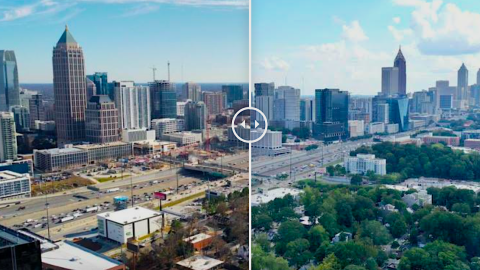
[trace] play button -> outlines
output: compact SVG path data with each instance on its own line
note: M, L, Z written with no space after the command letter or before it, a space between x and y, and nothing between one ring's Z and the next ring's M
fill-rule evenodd
M260 110L256 108L252 107L246 107L237 111L234 116L232 120L232 126L231 126L233 133L237 139L243 142L248 143L254 143L260 141L265 135L267 131L268 123L265 114ZM256 135L254 140L250 139L251 132L255 130L256 134L262 132L260 136ZM252 122L250 122L250 118L252 115L256 115L255 119L252 124ZM241 117L244 119L239 119L237 123L237 117ZM250 111L250 113L241 113L246 111Z

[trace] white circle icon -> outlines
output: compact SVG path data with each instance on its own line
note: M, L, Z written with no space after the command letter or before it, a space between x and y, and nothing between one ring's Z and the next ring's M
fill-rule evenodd
M240 141L247 143L253 143L257 142L262 139L265 135L267 131L268 123L267 119L264 113L260 110L254 107L246 107L241 109L234 115L234 116L232 120L232 127L231 127L234 134ZM235 128L235 124L234 124L236 119L239 114L247 110L253 110L259 113L263 118L265 122L265 127L260 137L257 138L253 140L246 140L240 137L236 132ZM255 123L255 127L257 127L259 123ZM243 122L242 125L245 129L245 125Z

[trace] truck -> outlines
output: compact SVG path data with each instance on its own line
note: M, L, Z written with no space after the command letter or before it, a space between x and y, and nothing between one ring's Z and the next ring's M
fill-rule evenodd
M99 207L95 206L93 207L86 208L84 212L87 213L95 212L99 210Z
M75 218L72 216L68 216L63 218L60 220L60 223L62 223L73 220Z

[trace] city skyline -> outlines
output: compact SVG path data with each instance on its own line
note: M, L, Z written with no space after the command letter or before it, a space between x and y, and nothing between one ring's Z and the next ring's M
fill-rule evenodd
M31 83L52 83L53 77L50 54L66 24L84 49L86 61L86 75L98 72L107 72L111 80L131 80L141 83L152 82L152 66L157 67L156 79L167 79L167 62L171 62L171 79L176 82L185 81L231 83L248 81L248 1L243 0L225 1L104 1L59 1L43 0L41 1L21 1L6 5L0 3L0 35L9 37L2 41L2 49L15 51L17 58L20 84ZM32 40L36 42L26 42Z
M327 4L313 1L307 1L294 5L288 5L289 0L283 0L276 6L265 1L252 2L252 73L254 82L275 82L278 86L286 84L301 89L303 95L313 95L315 89L326 87L338 88L348 91L354 95L374 95L381 91L381 68L391 66L400 46L407 61L407 94L434 86L437 80L449 80L452 85L457 85L457 70L464 62L471 74L469 84L474 84L480 61L480 41L475 33L480 30L480 9L474 5L474 1L428 1L424 0L406 1L366 1L352 9L353 1L345 1ZM290 20L283 20L287 15Z

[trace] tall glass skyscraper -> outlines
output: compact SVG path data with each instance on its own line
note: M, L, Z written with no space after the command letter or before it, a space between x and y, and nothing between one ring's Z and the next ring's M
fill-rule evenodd
M237 101L244 99L243 92L243 87L240 85L223 85L222 88L222 92L225 93L226 97L226 104L228 108L232 107L234 102Z
M164 80L157 80L149 84L150 88L151 114L152 119L171 118L177 118L177 110L176 103L177 101L176 96L176 92L174 86L171 82Z
M85 113L87 101L85 69L83 51L66 27L64 32L53 51L53 71L54 89L55 111L55 118L57 133L57 140L59 147L69 143L82 142L85 138Z
M108 81L108 74L105 72L96 72L92 75L87 75L87 78L93 82L95 84L96 88L96 95L109 95L110 99L112 95L109 90Z
M338 89L317 89L315 92L315 123L313 126L313 134L315 138L325 141L330 141L343 140L348 138L348 117L349 95L347 91L341 91Z
M20 104L19 97L19 88L18 69L15 55L14 51L8 50L0 50L0 111L9 111L10 107Z
M406 95L406 60L401 50L401 48L400 47L397 55L394 61L394 67L398 68L398 94L401 95Z

